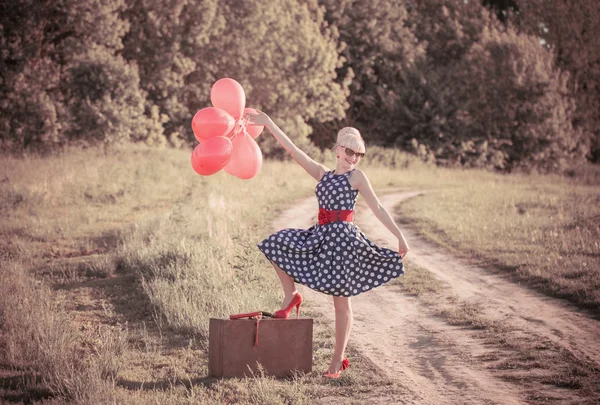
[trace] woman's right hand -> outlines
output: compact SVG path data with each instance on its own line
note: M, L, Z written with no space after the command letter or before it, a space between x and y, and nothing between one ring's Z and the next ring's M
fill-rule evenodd
M247 113L248 121L249 125L261 125L266 126L270 125L272 121L271 120L269 116L263 112L259 110L255 110L257 111L256 115L255 113Z

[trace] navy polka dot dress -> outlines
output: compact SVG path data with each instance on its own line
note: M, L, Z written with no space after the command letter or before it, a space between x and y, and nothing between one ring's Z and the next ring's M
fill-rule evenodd
M296 281L317 291L336 296L354 296L372 289L404 274L402 259L398 253L389 249L377 246L366 237L353 222L338 221L322 225L316 224L307 230L301 229L285 229L273 234L257 245L269 260L276 264ZM318 183L315 190L320 208L331 210L354 210L359 191L352 189L349 183L349 177L352 171L337 176L329 170Z

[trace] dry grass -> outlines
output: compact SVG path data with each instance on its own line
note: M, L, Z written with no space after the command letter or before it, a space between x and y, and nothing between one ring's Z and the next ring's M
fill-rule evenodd
M598 371L594 364L560 347L546 337L529 332L525 333L521 328L506 320L497 319L493 313L486 312L482 305L458 298L449 286L426 270L410 262L410 271L392 284L406 294L418 296L420 302L424 305L423 312L442 318L448 324L465 328L470 331L473 338L481 341L488 351L484 354L476 356L478 360L486 363L487 368L503 379L520 383L526 389L535 383L542 387L549 385L575 390L581 395L580 399L590 404L595 403L600 399L600 392L598 388ZM527 399L533 403L548 403L552 398L540 397L541 389L531 389L536 396Z
M120 356L125 347L124 334L99 326L85 337L72 328L68 316L60 305L56 303L50 290L42 283L37 282L26 275L23 267L15 262L3 262L0 277L0 325L3 331L0 336L1 364L6 364L23 377L21 389L35 393L39 396L54 396L75 401L85 402L91 398L102 397L111 391L121 366Z
M486 264L491 268L508 272L521 281L552 295L567 299L579 305L598 312L600 308L600 194L597 189L600 181L594 182L588 176L582 180L553 176L516 175L512 176L496 176L484 182L479 181L476 177L460 186L448 187L429 192L401 206L400 215L422 232L427 238Z
M235 403L240 404L313 403L319 397L346 398L346 404L377 392L396 393L400 387L382 379L373 365L354 360L358 367L337 383L323 382L318 372L326 368L332 349L331 325L320 324L316 327L314 373L285 381L260 376L248 379L214 380L205 378L207 367L206 347L208 319L237 312L278 307L281 290L270 266L254 245L271 232L271 221L281 207L302 196L311 195L315 183L294 164L266 163L259 177L245 182L223 173L204 178L190 171L188 152L131 148L103 155L94 151L74 151L63 156L47 158L5 159L0 165L0 208L3 218L0 229L0 257L3 277L0 284L0 344L3 349L0 397L23 403L43 398L50 403L115 403L132 404ZM391 179L385 185L398 186Z
M438 295L448 286L428 271L410 262L406 265L410 267L410 271L407 271L402 277L395 279L391 283L391 285L398 285L403 293L414 296L422 296L430 293Z
M259 176L244 182L223 173L204 178L197 175L189 168L189 152L133 148L104 154L93 151L78 151L52 158L3 159L0 163L0 237L0 342L2 367L9 377L1 376L0 393L6 400L27 402L46 397L47 403L206 404L316 403L320 399L348 403L366 403L370 397L402 393L402 386L382 378L375 367L354 354L356 366L338 382L323 382L318 373L326 367L334 342L330 324L316 323L314 346L314 373L286 380L263 377L223 380L206 379L206 346L208 319L239 311L277 308L281 291L274 273L255 245L271 232L271 219L290 202L313 193L314 181L295 164L266 162ZM521 194L511 194L518 204L529 180L524 177L502 177L487 173L435 169L406 158L399 169L389 170L374 163L366 170L375 188L436 189L443 183L445 187L411 203L425 205L408 209L407 215L426 224L424 229L438 230L448 226L442 211L451 212L448 200L465 211L472 192L494 183L499 191L508 185L520 185ZM562 241L565 252L597 253L586 240L592 229L587 215L597 215L590 186L578 184L570 200L556 186L553 190L563 197L541 206L543 214L556 207L565 221L577 211L580 228L556 228L563 232L582 232L580 237ZM430 276L420 279L403 278L408 293L423 296L443 290ZM524 206L525 212L537 213L538 206ZM546 237L528 228L528 236ZM539 223L519 222L519 226L532 226ZM536 177L534 187L544 187Z

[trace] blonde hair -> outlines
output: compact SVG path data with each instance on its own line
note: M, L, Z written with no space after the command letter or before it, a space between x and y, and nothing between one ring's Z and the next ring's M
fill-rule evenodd
M366 149L364 140L359 132L356 128L352 127L344 127L338 132L337 136L337 140L333 148L335 149L337 146L341 146L346 147L360 153L365 153Z

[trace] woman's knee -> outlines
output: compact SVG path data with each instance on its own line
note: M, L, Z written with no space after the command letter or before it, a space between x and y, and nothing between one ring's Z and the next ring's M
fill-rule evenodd
M351 312L351 306L350 297L334 297L333 299L335 311L338 312Z

